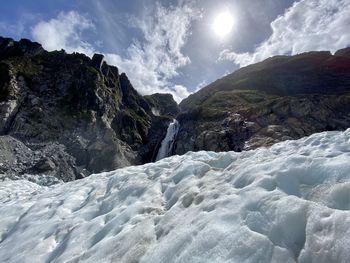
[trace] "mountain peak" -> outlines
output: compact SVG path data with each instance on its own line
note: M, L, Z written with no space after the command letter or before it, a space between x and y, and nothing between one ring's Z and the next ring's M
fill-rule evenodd
M24 39L18 41L1 37L0 42L0 144L10 154L0 155L0 163L4 164L0 169L0 173L19 174L29 173L48 174L67 181L86 176L92 173L110 170L120 167L150 162L155 155L172 119L168 116L155 116L148 101L135 90L125 73L119 74L118 67L107 65L102 54L96 54L91 58L79 53L67 54L64 50L49 52L45 51L40 44ZM11 156L16 156L18 165L13 166ZM16 153L14 149L27 149L22 153Z
M30 55L34 55L39 54L44 52L44 50L40 44L36 42L33 42L27 39L22 39L19 41L14 41L13 39L9 38L5 38L0 36L0 59L2 59L13 56Z

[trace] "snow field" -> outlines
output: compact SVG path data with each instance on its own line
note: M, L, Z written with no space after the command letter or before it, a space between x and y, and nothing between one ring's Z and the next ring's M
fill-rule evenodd
M271 148L239 153L230 152L226 153L200 152L162 159L156 163L121 169L112 172L94 175L82 180L45 187L25 180L0 182L0 262L188 262L298 262L313 263L348 262L350 255L350 130L343 132L326 132L296 141L288 141L275 145Z

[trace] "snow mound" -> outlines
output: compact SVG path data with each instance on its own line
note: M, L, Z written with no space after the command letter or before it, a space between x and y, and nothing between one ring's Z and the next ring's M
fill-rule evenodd
M156 163L121 169L108 173L94 175L82 180L48 187L24 180L4 181L0 183L0 262L215 262L318 262L348 262L350 255L350 130L343 132L326 132L296 141L288 141L275 145L271 148L239 153L198 152L164 159Z

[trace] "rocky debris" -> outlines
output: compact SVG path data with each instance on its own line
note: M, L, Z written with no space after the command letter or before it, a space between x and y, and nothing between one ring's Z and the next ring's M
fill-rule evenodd
M248 150L271 145L278 142L291 139L296 139L319 132L333 130L344 130L350 126L350 55L350 47L336 52L334 56L329 52L310 52L294 56L277 56L264 61L241 69L209 85L180 103L181 112L179 116L180 128L175 145L175 154L183 154L189 151L209 150L214 151L235 151Z
M23 172L26 170L25 163L30 167L34 160L32 157L33 152L21 142L15 139L10 136L0 136L0 173L12 172Z
M53 171L55 167L55 164L49 158L46 158L42 159L33 167L35 171L38 171L39 173Z
M108 65L103 59L103 55L95 54L92 59L79 53L67 54L62 50L50 52L43 50L40 44L24 40L18 42L11 39L0 37L0 134L5 142L1 162L6 164L1 169L12 175L23 175L27 173L35 173L51 175L66 181L84 177L90 174L111 170L124 166L141 164L154 160L161 141L172 118L168 116L155 116L152 112L150 103L135 90L125 74L119 74L118 68ZM18 152L11 151L9 144L21 145ZM163 102L158 99L156 107Z
M41 174L52 175L61 180L68 181L83 177L83 174L79 174L76 167L74 158L67 153L65 148L63 145L52 143L47 143L45 146L38 148L38 145L31 145L28 147L21 141L10 136L6 135L7 136L0 136L0 173L14 176L19 176L27 174Z

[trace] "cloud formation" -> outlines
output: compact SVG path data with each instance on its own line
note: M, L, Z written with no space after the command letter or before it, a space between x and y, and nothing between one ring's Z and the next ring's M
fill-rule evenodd
M275 55L296 54L313 50L329 50L333 52L350 45L350 0L302 0L294 3L292 7L286 10L286 12L271 23L272 33L268 39L255 48L254 52L238 53L227 49L222 51L218 60L228 60L232 61L236 64L243 66L261 61L267 58Z
M139 29L142 34L143 39L134 39L132 43L128 48L124 56L112 53L104 54L108 63L117 66L122 71L126 72L135 88L143 95L157 93L171 93L175 100L179 102L190 94L186 87L172 82L172 78L179 76L178 69L190 63L190 58L182 53L182 49L190 33L191 22L195 19L199 17L199 13L187 4L180 3L180 5L166 8L159 4L157 4L154 10L143 18L130 18L130 26ZM44 48L50 51L64 49L69 53L76 52L84 53L91 57L93 53L99 52L94 46L83 40L82 33L86 30L94 30L95 26L90 19L74 11L66 13L62 12L57 17L47 21L42 21L35 25L32 30L32 35L35 40L42 44Z
M191 7L185 4L181 4L175 7L166 8L158 4L153 14L147 16L147 19L130 19L134 26L140 29L143 35L144 39L142 43L137 40L134 41L127 50L127 54L124 58L116 54L107 54L106 59L111 64L115 64L128 74L134 86L143 94L149 94L157 92L173 94L175 100L179 102L191 93L183 86L172 83L171 79L179 74L178 69L190 63L190 58L182 53L182 49L190 32L191 21L199 17L199 13Z
M21 36L23 33L25 29L25 27L24 23L21 22L23 21L19 21L15 24L9 24L2 21L0 21L0 32L4 32L7 34L13 34L17 36Z
M42 44L44 48L50 51L64 49L69 53L76 52L84 53L90 57L94 52L92 45L82 40L82 35L83 31L88 30L94 30L94 25L91 20L80 14L74 11L67 12L69 13L62 12L55 18L48 21L42 21L35 25L32 29L32 35L34 40Z

